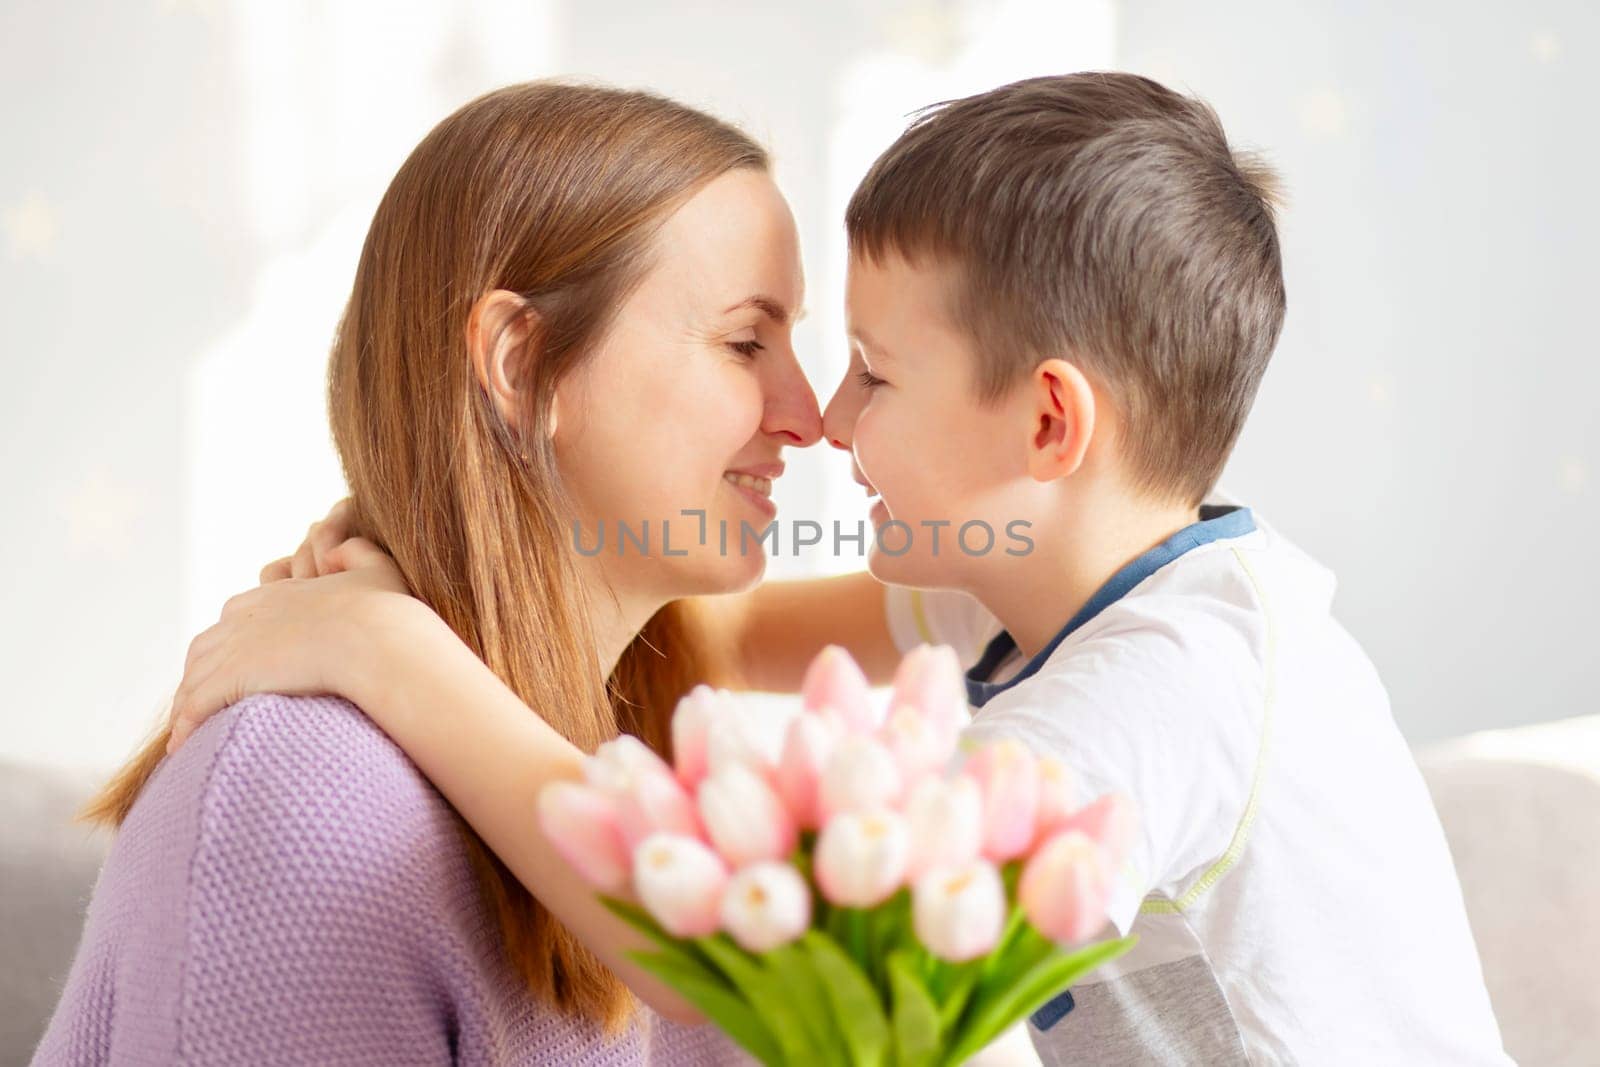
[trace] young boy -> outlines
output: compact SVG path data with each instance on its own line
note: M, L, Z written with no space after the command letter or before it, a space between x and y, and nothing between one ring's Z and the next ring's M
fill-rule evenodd
M737 630L756 683L787 690L822 642L845 643L880 681L899 654L922 642L952 644L964 658L977 742L1012 736L1069 764L1090 796L1116 789L1135 799L1142 827L1109 916L1119 933L1138 932L1138 947L1035 1014L1028 1029L1045 1064L1506 1063L1447 846L1429 797L1370 661L1329 612L1335 579L1244 506L1208 499L1243 424L1280 330L1285 302L1269 172L1232 151L1208 106L1130 74L1083 74L1021 81L926 113L874 164L847 210L852 370L823 417L829 441L854 453L858 480L878 495L872 522L905 524L879 541L866 576L764 586L747 595ZM1026 533L990 543L983 529Z

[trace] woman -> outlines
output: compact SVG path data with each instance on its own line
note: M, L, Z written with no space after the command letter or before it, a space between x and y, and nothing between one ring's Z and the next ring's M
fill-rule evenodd
M692 683L720 677L699 622L680 598L748 588L765 568L761 550L721 552L701 524L765 527L783 448L817 442L821 416L790 344L804 289L794 223L757 144L713 118L649 94L534 83L496 91L467 105L433 129L400 169L373 219L329 364L330 422L352 496L352 529L393 556L395 594L448 626L461 653L483 660L509 696L538 711L549 735L538 753L486 743L482 759L510 761L534 787L575 771L581 753L626 730L664 748L663 715ZM634 1012L630 988L667 1017L696 1018L684 1003L628 961L635 938L596 902L538 834L508 870L356 708L340 700L267 696L238 703L169 761L158 737L107 787L91 814L121 828L96 891L74 969L35 1062L626 1062L699 1058L730 1052L705 1027L686 1032ZM620 522L654 531L656 551L572 551ZM415 727L448 730L451 693L430 705ZM471 783L438 784L470 816ZM381 624L402 641L404 612L385 612Z

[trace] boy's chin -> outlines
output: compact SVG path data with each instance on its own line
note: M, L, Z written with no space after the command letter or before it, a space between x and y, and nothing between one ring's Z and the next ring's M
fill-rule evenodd
M937 588L943 584L938 566L939 561L918 557L910 552L896 557L874 547L867 555L867 570L882 583L927 588Z

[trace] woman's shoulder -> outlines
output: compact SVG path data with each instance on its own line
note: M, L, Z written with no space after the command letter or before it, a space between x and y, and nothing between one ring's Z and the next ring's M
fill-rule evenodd
M178 754L180 760L190 744L201 742L208 730L215 735L205 755L208 798L225 799L246 795L255 801L270 800L279 792L295 792L320 809L331 803L362 808L443 804L408 757L357 706L338 696L295 696L267 693L249 696L213 716Z
M285 914L314 910L329 915L351 907L395 920L472 908L473 878L465 853L459 818L407 757L355 705L335 696L252 695L211 717L147 782L113 844L107 867L114 881L146 886L158 883L202 901L214 893L229 898L211 901L218 907L233 907L235 894L265 894L260 900Z
M325 1050L340 1040L393 1051L380 1062L444 1055L449 1026L436 1017L442 992L475 989L476 942L463 937L484 924L455 814L399 750L354 706L336 698L263 695L249 698L210 718L145 784L112 844L93 897L79 951L40 1062L77 1062L80 1037L110 1034L155 1062L176 1062L180 1040L206 1061L308 1062L340 1056L252 1055L243 1049L275 1042Z
M290 861L301 878L342 877L345 870L361 870L368 888L394 874L413 887L422 873L460 866L462 853L456 819L450 807L405 755L358 707L339 697L260 694L246 698L217 715L178 752L179 760L207 729L217 732L213 744L200 746L206 763L203 786L197 799L200 816L198 852L228 852L233 863L274 860Z

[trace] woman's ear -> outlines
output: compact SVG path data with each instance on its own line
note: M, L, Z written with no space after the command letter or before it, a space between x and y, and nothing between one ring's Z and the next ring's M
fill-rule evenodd
M1075 473L1082 465L1095 429L1096 399L1088 380L1077 366L1063 359L1054 358L1042 362L1033 371L1028 381L1027 402L1031 408L1030 435L1028 443L1028 467L1030 475L1042 483Z
M468 350L478 382L494 404L501 419L516 433L523 429L518 423L522 412L527 410L528 362L535 355L531 350L538 321L537 314L522 296L505 290L493 290L479 298L471 310L466 328Z

